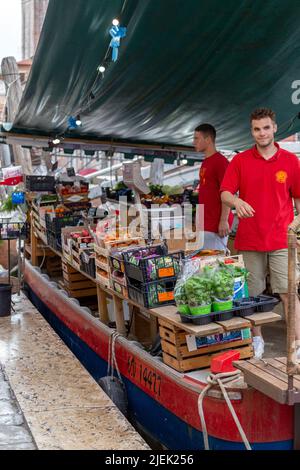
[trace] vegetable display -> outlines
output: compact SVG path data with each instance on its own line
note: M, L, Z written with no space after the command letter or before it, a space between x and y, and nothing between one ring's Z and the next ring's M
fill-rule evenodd
M206 305L214 304L218 302L222 303L228 301L232 301L234 296L235 280L238 278L246 279L248 274L247 269L223 263L211 266L206 266L201 269L196 267L196 263L190 260L186 265L177 282L175 289L175 299L177 306L187 305L191 307L198 307Z
M209 270L203 271L204 272L193 275L185 282L185 287L186 295L188 299L188 304L191 306L198 306L207 305L211 304L211 301L213 289L213 279L210 274Z

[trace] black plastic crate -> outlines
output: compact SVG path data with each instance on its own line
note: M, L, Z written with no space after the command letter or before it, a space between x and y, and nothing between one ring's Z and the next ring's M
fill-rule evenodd
M159 245L156 247L146 247L124 252L125 269L127 278L134 279L144 283L156 281L157 280L171 278L177 276L180 269L181 261L184 255L183 252L173 253L169 255L163 253L167 250L163 245ZM144 252L145 258L138 260L136 265L134 261L134 253ZM158 255L158 256L150 258L149 257L152 253Z
M26 190L34 192L37 191L41 191L54 192L55 190L55 177L53 176L31 175L26 175L25 178L25 184Z
M167 280L156 281L145 284L132 280L127 284L128 290L128 295L130 299L147 308L154 308L166 305L171 305L175 304L174 295L174 290L176 282L176 278L171 278L173 279Z
M278 298L270 296L264 295L260 295L256 297L259 299L259 302L257 306L256 307L256 312L265 312L272 311L272 310L280 301Z
M258 297L249 297L247 298L243 298L234 300L233 304L234 308L238 309L237 314L242 317L248 316L254 314L257 310L259 301Z
M279 303L279 299L270 296L262 295L257 296L239 299L234 300L232 309L216 312L212 312L208 314L204 315L191 315L183 314L179 312L181 319L183 323L188 322L192 322L199 325L204 325L216 321L227 320L233 318L233 316L237 316L244 317L249 316L257 312L266 312L270 311Z
M55 233L60 233L62 228L66 227L67 226L76 226L81 219L81 217L79 216L66 215L62 216L57 216L53 218L52 218L50 214L46 213L45 216L46 226L47 230L49 230Z
M186 323L191 322L197 325L205 325L215 321L223 321L228 320L234 317L235 312L234 308L230 310L219 312L212 312L208 314L198 315L192 315L184 314L180 313L180 315L182 323Z
M47 241L48 245L57 251L58 251L62 252L62 248L61 235L48 231L47 232Z
M96 274L95 257L89 255L92 253L92 249L90 252L82 252L80 255L80 269L91 277L96 278Z

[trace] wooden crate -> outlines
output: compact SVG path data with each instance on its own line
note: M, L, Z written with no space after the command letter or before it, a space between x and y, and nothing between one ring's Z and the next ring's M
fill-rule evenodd
M165 320L159 319L159 331L161 339L161 343L163 354L163 361L168 365L180 372L184 372L196 369L206 368L210 366L212 357L222 351L229 349L237 349L240 353L240 359L250 358L253 356L253 352L251 344L252 342L251 338L242 340L231 341L224 343L205 346L193 351L188 350L186 338L187 332L178 328Z
M56 256L52 257L47 257L46 260L46 270L50 277L60 277L62 274L62 266L61 259L59 256Z
M63 280L60 285L67 291L70 296L77 298L90 296L97 295L96 283L90 280L72 266L64 261L62 262L63 276Z

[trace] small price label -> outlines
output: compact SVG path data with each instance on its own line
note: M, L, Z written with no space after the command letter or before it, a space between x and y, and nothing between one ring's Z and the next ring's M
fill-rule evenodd
M171 277L175 275L175 272L173 267L168 267L170 268L160 268L158 271L158 275L160 278L165 277Z
M159 302L167 301L175 299L174 298L174 292L166 292L162 293L158 293L158 298Z

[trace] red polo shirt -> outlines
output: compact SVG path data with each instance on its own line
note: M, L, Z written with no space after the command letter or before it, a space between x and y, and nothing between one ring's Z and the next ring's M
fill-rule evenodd
M239 197L251 205L255 211L255 216L248 218L240 218L235 243L235 248L240 250L261 251L272 251L287 248L287 227L294 217L292 198L300 198L300 164L297 156L281 148L275 143L278 150L269 160L265 160L258 152L256 146L235 156L229 165L221 185L221 191L228 191L234 194L239 190Z
M221 153L217 152L204 160L201 166L199 176L200 180L199 193L199 204L204 204L204 230L211 232L218 233L218 227L221 215L222 205L220 195L220 186L229 163L228 161ZM228 222L231 227L233 220L233 214L230 212Z

